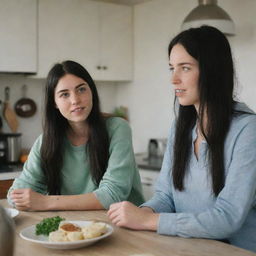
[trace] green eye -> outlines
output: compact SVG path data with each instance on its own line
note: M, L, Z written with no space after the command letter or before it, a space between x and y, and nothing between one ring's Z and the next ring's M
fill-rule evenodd
M82 92L86 91L86 87L80 87L78 91L81 92Z
M62 97L64 97L65 98L69 96L69 93L63 93L59 96Z

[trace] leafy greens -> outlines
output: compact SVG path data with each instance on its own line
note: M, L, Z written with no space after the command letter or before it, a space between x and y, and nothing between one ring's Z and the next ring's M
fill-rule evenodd
M44 235L48 236L50 232L56 231L58 228L61 221L65 220L66 219L59 217L61 216L57 216L50 218L46 218L41 221L41 222L36 225L36 235Z

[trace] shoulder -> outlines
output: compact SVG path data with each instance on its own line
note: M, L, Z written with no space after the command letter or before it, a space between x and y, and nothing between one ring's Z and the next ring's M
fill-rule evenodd
M110 117L106 119L106 125L108 132L112 133L116 131L116 130L120 130L129 131L131 130L129 124L125 119L118 117Z
M239 133L244 130L252 129L256 130L256 116L255 112L254 112L244 104L242 103L237 103L235 106L233 116L231 122L230 128L231 132L238 133Z
M256 143L256 114L252 112L246 113L248 112L236 112L238 113L234 113L230 126L230 128L227 137L227 143L229 143L233 141L237 146L237 141L238 143L243 145L250 144L250 145L254 144L255 141Z
M32 147L32 150L40 149L42 144L43 136L43 134L42 134L38 136L34 143Z
M125 140L126 142L131 140L132 134L131 129L128 122L122 118L118 117L110 117L106 119L106 125L110 140L113 142L122 140L123 141Z

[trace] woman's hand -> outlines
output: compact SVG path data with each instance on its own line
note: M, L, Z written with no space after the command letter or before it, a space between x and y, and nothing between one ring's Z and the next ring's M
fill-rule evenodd
M46 207L46 202L47 196L33 191L33 190L29 188L24 188L26 189L16 189L12 191L10 195L11 199L15 205L16 209L23 211L34 211L47 210Z
M121 227L125 227L137 230L157 230L157 226L159 217L159 214L154 213L152 209L146 207L144 208L139 208L131 203L126 201L118 203L115 203L111 205L107 214L114 225Z

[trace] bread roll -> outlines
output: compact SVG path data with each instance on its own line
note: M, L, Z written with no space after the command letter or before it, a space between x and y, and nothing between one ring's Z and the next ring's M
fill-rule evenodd
M82 232L80 232L74 231L76 232L69 232L67 233L67 237L69 241L73 241L84 240L84 237Z
M93 238L98 237L102 235L107 232L107 227L105 223L91 223L91 224L87 226L82 228L82 231L85 239Z
M60 230L55 231L51 232L50 231L49 237L49 241L52 242L64 242L68 241L66 234L66 233Z

